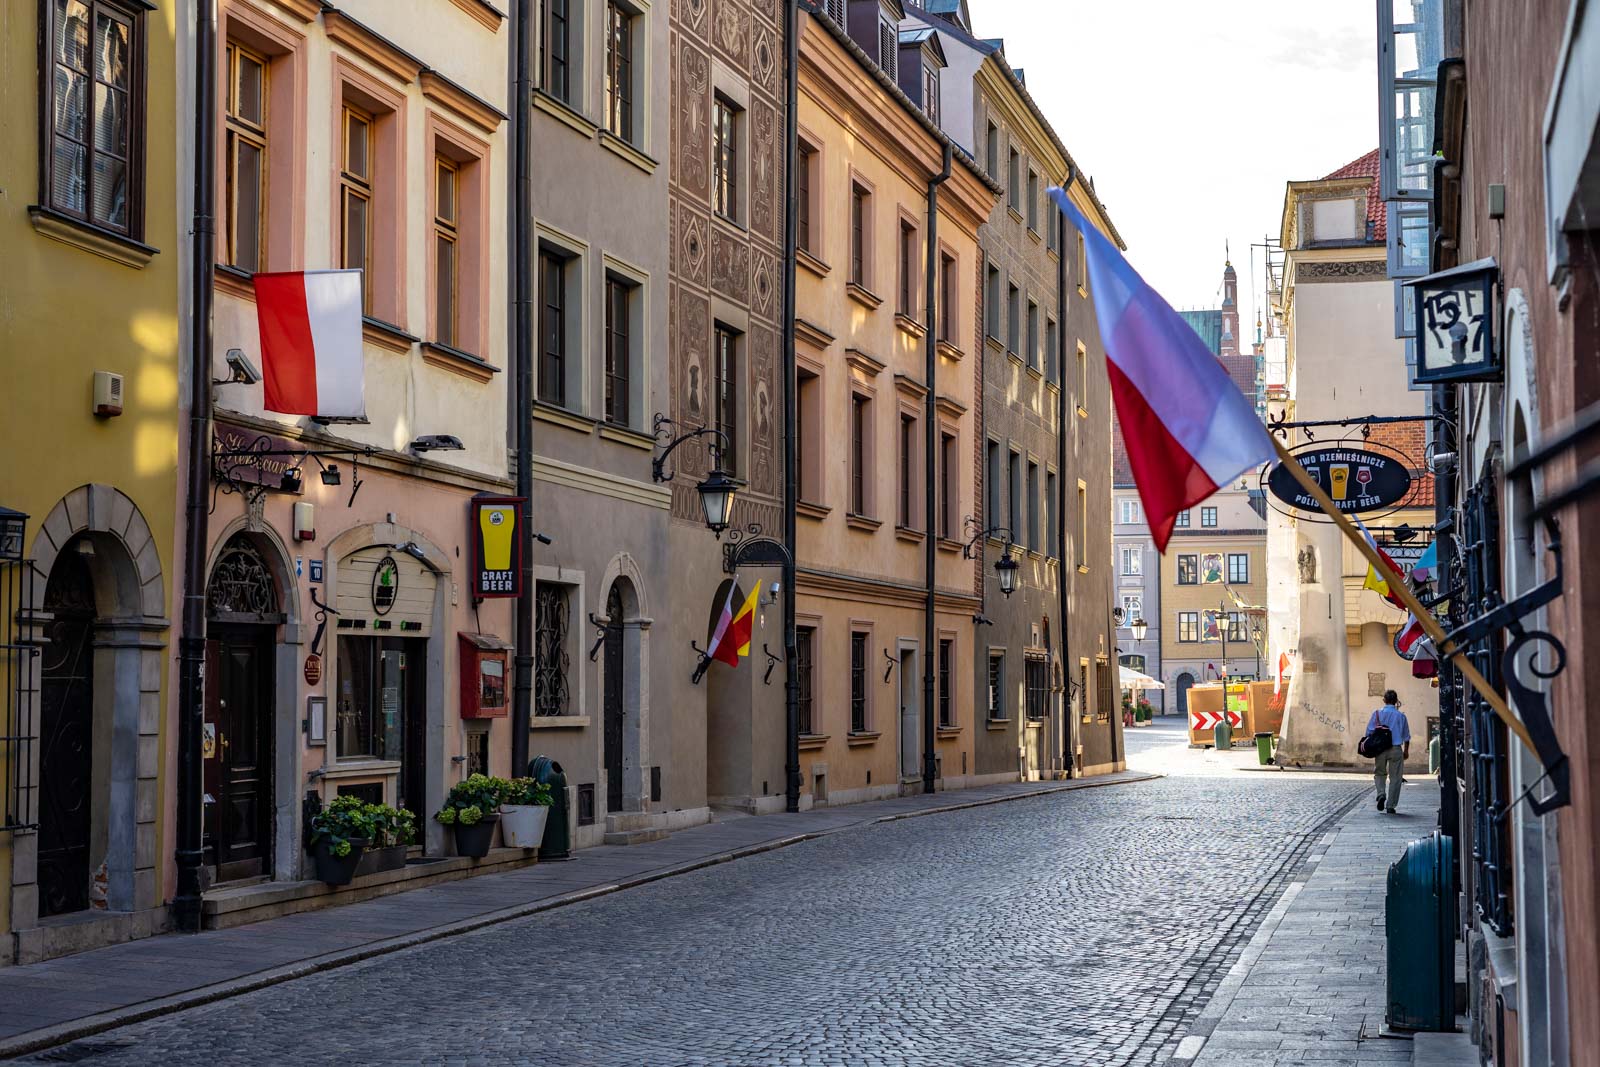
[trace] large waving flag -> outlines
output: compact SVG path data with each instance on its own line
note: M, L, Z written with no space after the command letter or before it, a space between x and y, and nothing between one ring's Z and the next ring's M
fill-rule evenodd
M1096 313L1109 368L1112 393L1134 477L1157 549L1163 553L1178 515L1274 456L1272 443L1251 402L1243 396L1201 338L1136 272L1113 243L1083 217L1062 188L1052 187L1048 193L1072 225L1082 234Z
M748 656L753 630L755 612L761 583L757 581L751 591L737 611L733 611L732 600L735 585L730 585L728 599L707 653L708 658L736 667L740 658Z
M325 270L281 273L258 273L253 276L259 325L265 409L281 413L339 418L364 418L364 363L362 333L362 272L358 270Z

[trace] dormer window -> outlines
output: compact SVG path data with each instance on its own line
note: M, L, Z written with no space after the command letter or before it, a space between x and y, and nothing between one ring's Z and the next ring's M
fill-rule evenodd
M898 32L894 23L886 18L879 20L879 64L883 71L893 80L898 80Z
M923 71L923 101L924 109L931 121L936 125L940 125L939 92L939 73L937 69L928 68Z

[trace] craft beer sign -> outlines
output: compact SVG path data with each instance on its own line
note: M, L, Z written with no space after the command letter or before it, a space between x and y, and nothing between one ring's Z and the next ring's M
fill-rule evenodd
M521 589L522 537L519 528L523 498L480 495L470 501L470 538L473 567L472 594L475 599L508 598L519 596Z
M1295 456L1300 465L1327 493L1342 514L1360 514L1394 507L1406 497L1411 487L1411 474L1403 458L1396 454L1340 445L1330 445L1298 449ZM1307 511L1318 511L1317 501L1281 463L1272 468L1267 480L1267 488L1276 498L1291 507Z

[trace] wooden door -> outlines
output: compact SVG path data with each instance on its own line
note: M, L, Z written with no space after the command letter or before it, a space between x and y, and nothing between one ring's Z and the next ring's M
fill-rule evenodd
M42 652L40 720L40 795L37 852L38 913L42 917L83 910L89 906L93 727L93 625L96 613L92 579L84 557L71 542L58 556L47 583L44 607L53 617L46 630L48 640Z
M272 741L270 732L274 690L270 660L270 629L262 627L217 628L215 655L215 701L210 710L212 737L206 788L213 802L207 806L210 835L210 855L220 882L264 874L271 845L272 785Z
M608 621L604 636L604 763L607 774L607 812L620 812L623 808L623 727L624 637L622 596L614 583L608 597L607 606Z
M401 753L388 757L400 759L402 767L396 807L413 811L419 822L428 817L431 811L426 795L426 756L427 726L425 681L426 641L422 639L400 639L386 638L380 656L380 685L388 686L391 678L397 678L402 698L400 736L402 740Z
M901 731L901 773L903 778L908 779L921 776L921 724L918 704L916 652L912 649L901 649L898 668L899 678Z

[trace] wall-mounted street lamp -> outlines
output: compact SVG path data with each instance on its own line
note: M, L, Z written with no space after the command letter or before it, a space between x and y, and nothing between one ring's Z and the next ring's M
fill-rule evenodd
M733 499L740 484L722 469L720 461L723 449L729 445L727 434L712 427L700 427L676 436L672 432L673 421L657 412L653 421L653 435L664 450L652 459L652 479L658 483L671 481L676 472L667 468L666 463L672 452L685 442L704 436L713 436L718 441L710 446L713 470L696 486L707 528L720 537L730 524Z
M1002 539L1001 553L994 566L1001 593L1008 598L1016 591L1020 577L1020 566L1012 553L1015 546L1012 532L1008 527L997 526L981 528L975 516L968 516L963 522L963 529L970 534L962 549L963 559L974 559L977 544L993 536Z
M1135 641L1144 641L1148 630L1148 625L1145 619L1141 616L1133 620L1130 625L1130 630Z

